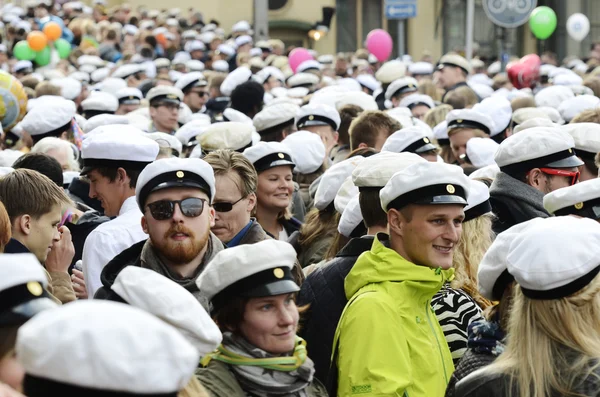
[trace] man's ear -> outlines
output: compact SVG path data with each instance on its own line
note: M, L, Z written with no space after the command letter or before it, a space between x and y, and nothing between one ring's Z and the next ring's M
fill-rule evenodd
M247 212L252 213L252 211L255 207L256 206L257 198L255 193L252 193L248 195L248 199Z
M390 234L394 233L394 234L402 236L403 234L403 230L404 220L402 214L398 210L394 209L390 209L387 214L388 222L388 227Z
M147 223L146 217L144 214L141 219L141 225L144 233L149 234L148 224Z
M19 232L27 236L31 234L32 230L32 218L29 214L25 214L20 216L15 220L15 225L18 231Z
M117 179L116 177L117 182L124 184L126 184L129 186L130 179L126 172L124 168L118 168L117 171Z
M215 226L215 211L213 207L209 207L209 224L210 228L211 228Z
M527 174L526 179L528 184L536 189L541 187L541 186L544 181L544 176L540 169L536 168L534 168Z

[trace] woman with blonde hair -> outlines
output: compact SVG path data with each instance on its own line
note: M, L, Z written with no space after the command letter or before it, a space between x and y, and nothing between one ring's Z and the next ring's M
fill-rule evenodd
M440 91L433 81L429 79L421 79L419 82L418 92L422 94L430 96L434 102L438 103L441 102L443 92Z
M445 120L448 113L453 110L452 106L446 104L442 104L428 111L425 115L423 121L432 128L433 128Z
M432 298L432 306L444 333L454 361L456 365L467 350L468 328L472 321L481 319L482 311L492 304L477 291L477 270L480 262L492 242L492 216L488 187L482 182L470 180L468 203L464 210L465 216L462 227L462 232L459 242L454 246L453 265L455 272L455 277L450 283L446 283L438 293Z
M509 247L507 253L507 269L517 282L508 327L506 350L493 363L458 382L455 395L463 397L483 396L487 397L502 396L536 397L559 396L598 396L600 392L600 291L600 224L590 219L565 216L531 220Z

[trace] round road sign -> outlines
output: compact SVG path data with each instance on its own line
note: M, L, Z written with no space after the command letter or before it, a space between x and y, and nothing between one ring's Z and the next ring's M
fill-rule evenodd
M482 5L487 16L495 24L507 28L515 28L527 22L530 14L537 5L537 0L483 0Z

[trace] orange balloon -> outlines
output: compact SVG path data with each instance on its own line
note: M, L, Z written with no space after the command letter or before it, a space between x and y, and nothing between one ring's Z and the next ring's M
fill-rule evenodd
M27 37L27 41L31 49L35 51L40 51L44 49L47 45L47 39L45 35L41 32L39 31L33 31L29 33Z
M49 22L45 24L43 28L43 32L47 39L51 41L54 41L60 38L62 34L62 29L58 23L54 22Z
M167 42L167 40L164 34L163 33L159 33L156 37L158 43L162 45L163 46L165 46Z

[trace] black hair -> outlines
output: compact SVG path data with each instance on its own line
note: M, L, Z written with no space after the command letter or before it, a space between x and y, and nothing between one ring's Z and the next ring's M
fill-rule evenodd
M15 169L28 169L36 171L46 176L61 188L63 187L63 172L60 163L54 158L44 153L35 152L25 154L20 157L14 162L13 167Z
M231 108L239 111L251 118L262 109L264 93L265 93L263 86L257 82L253 81L248 81L237 86L233 91L230 98L231 100Z
M98 173L104 177L108 178L110 182L114 182L116 180L118 172L118 168L104 167L99 167L95 169ZM135 170L123 167L127 175L130 179L129 188L135 188L140 174L142 170Z

